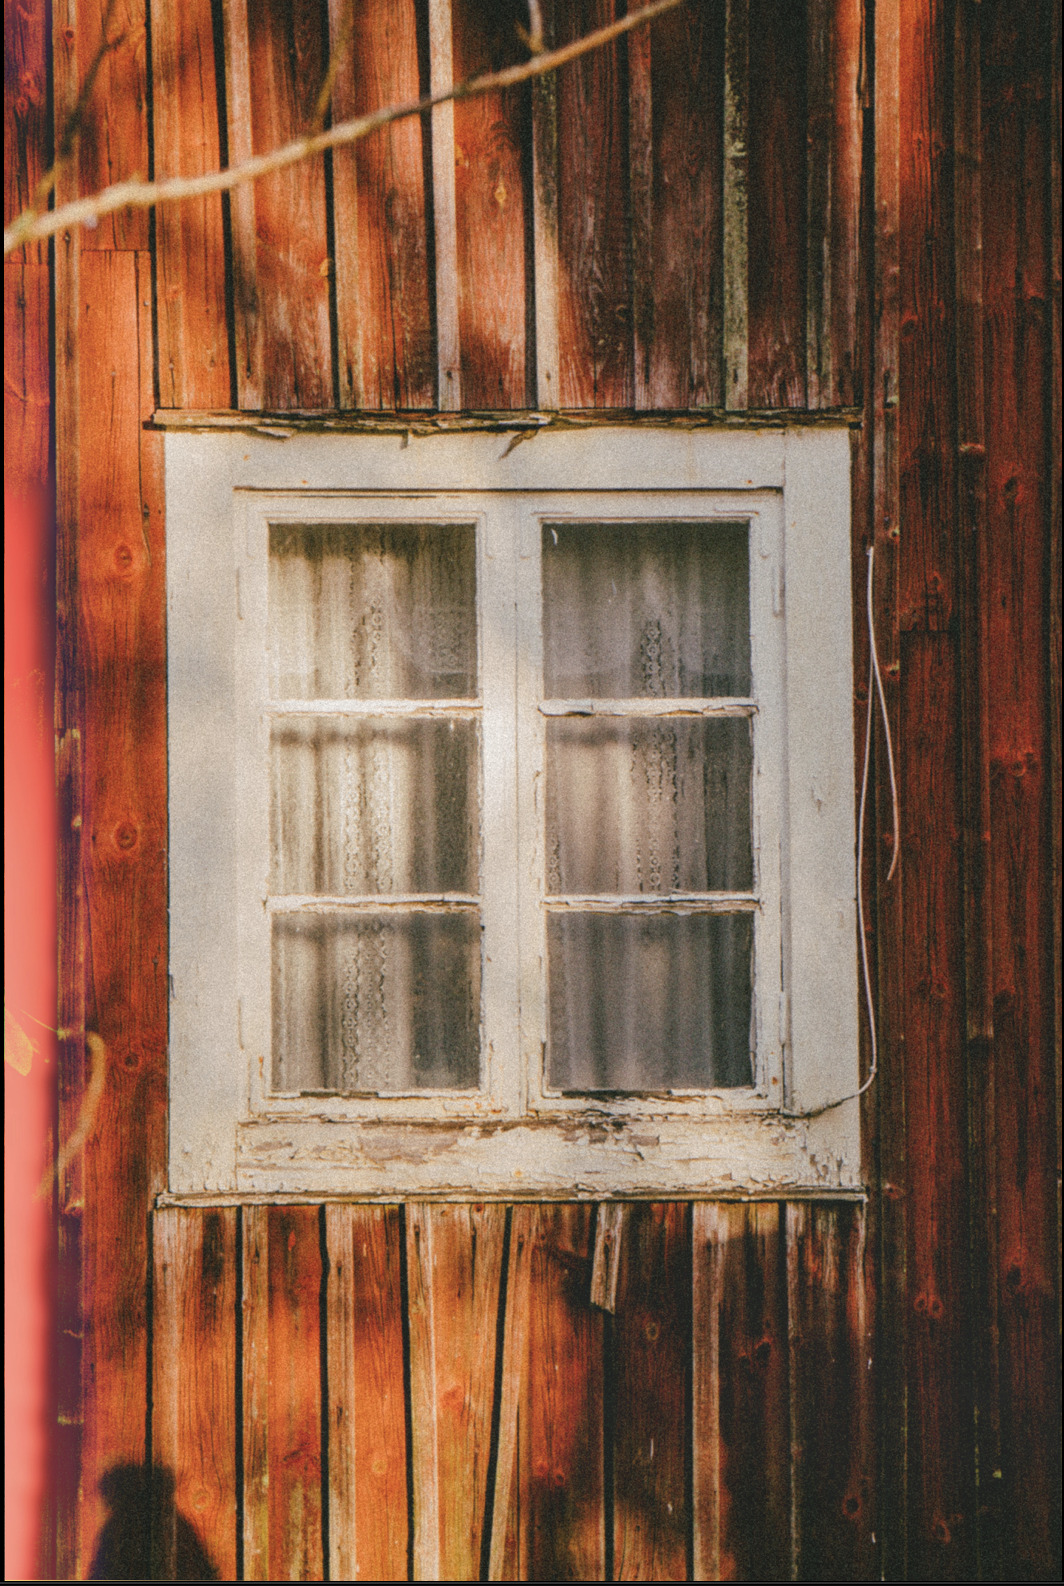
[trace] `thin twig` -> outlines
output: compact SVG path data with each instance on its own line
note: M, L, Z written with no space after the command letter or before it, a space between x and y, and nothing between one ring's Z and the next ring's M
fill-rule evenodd
M353 143L382 127L404 118L422 114L437 104L479 96L538 77L604 45L681 4L684 0L660 0L561 48L536 56L527 62L468 80L422 99L358 117L311 136L306 136L230 169L190 178L177 177L155 182L128 180L44 214L26 211L4 233L5 258L16 246L57 234L74 225L90 223L123 208L148 208L165 203L222 192L292 165L325 150Z

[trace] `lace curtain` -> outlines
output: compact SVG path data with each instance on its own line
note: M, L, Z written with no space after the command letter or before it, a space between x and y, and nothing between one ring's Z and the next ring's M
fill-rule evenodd
M270 529L270 622L274 1083L281 1090L357 1093L472 1087L478 1083L480 1005L480 725L471 703L477 698L475 537L472 525L308 525ZM696 1088L750 1083L753 907L701 902L690 894L753 892L751 729L748 534L745 523L546 524L543 531L543 696L552 703L545 724L549 1083L563 1090ZM729 700L731 714L699 715L690 701ZM649 716L630 702L659 702Z
M548 912L550 1081L563 1090L731 1086L750 1083L752 915L748 912L706 913L690 902L627 911L621 900L753 888L751 821L751 718L669 714L684 701L750 696L748 528L745 524L674 523L546 525L543 532L544 695L556 701L614 701L611 714L553 716L547 720L547 897L574 899ZM624 701L662 701L662 715L625 714ZM597 895L598 911L580 907L579 896Z
M271 683L274 701L380 701L380 714L299 713L297 707L275 717L271 739L271 895L331 900L274 915L274 1081L278 1089L351 1093L476 1086L479 1073L479 721L455 714L388 714L388 703L473 699L477 692L474 530L470 525L275 525L270 544ZM373 900L401 899L403 905L373 908Z

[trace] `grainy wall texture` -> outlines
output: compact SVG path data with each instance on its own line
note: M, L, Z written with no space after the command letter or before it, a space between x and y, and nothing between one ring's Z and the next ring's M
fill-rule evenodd
M15 490L55 484L59 637L56 721L62 848L59 1136L71 1136L92 1074L86 1030L103 1038L106 1068L87 1143L60 1181L56 1578L184 1578L207 1561L221 1579L1059 1579L1058 1441L1060 925L1060 11L1052 0L689 0L681 9L550 79L470 102L235 192L158 212L132 211L15 253L5 264L5 471ZM427 415L551 408L779 421L842 407L853 415L855 711L863 740L865 546L877 545L876 614L898 760L902 851L892 881L889 792L879 746L866 884L879 1011L880 1072L864 1104L866 1204L257 1205L156 1209L166 1170L167 957L164 528L159 410ZM521 58L526 7L451 0L336 0L5 0L5 216L22 209L51 157L106 28L110 38L57 199L131 175L196 173L268 148L309 123L332 42L350 40L331 92L336 119L428 89L431 36L448 25L456 75ZM544 5L547 39L562 42L613 17L617 0Z

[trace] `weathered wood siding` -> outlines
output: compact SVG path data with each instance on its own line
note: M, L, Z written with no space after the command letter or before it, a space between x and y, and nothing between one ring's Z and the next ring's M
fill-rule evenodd
M591 1302L598 1227L608 1209L591 1205L167 1208L154 1214L151 1334L156 1405L149 1458L173 1476L157 1512L156 1556L172 1560L186 1524L223 1579L320 1579L326 1552L335 1579L504 1580L872 1579L875 1484L865 1210L861 1206L641 1204L626 1205L608 1220L618 1272L612 1312Z
M59 1138L89 1130L59 1182L58 1578L122 1564L166 1578L211 1564L222 1578L1057 1579L1060 1050L1060 23L1055 0L689 0L681 11L538 84L462 105L224 197L124 215L21 251L5 263L5 464L14 489L54 486L58 534L57 746L62 843ZM233 1207L154 1210L166 1172L166 818L163 499L159 437L143 425L155 408L428 416L438 409L504 413L526 407L769 418L854 409L854 614L859 742L866 700L865 547L876 542L876 617L898 760L902 853L891 882L890 792L878 733L866 878L879 1012L880 1071L864 1107L868 1205L791 1204ZM332 43L349 40L330 95L335 119L425 91L442 28L457 74L516 58L527 7L449 0L331 0L92 0L5 4L6 215L22 208L49 162L107 26L110 38L57 199L132 174L194 173L266 148L309 124ZM618 14L620 0L543 5L546 38L558 43Z

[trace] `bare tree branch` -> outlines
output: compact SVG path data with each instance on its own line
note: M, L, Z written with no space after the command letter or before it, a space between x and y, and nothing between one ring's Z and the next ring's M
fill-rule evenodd
M155 182L127 180L43 214L27 209L4 233L4 257L21 244L55 235L70 227L96 222L105 215L124 208L149 208L161 204L225 191L297 163L327 149L350 144L395 121L420 114L443 102L474 97L538 77L602 46L681 4L683 0L659 0L563 47L534 56L530 61L471 79L414 102L382 109L299 139L227 170L189 178L177 177Z

